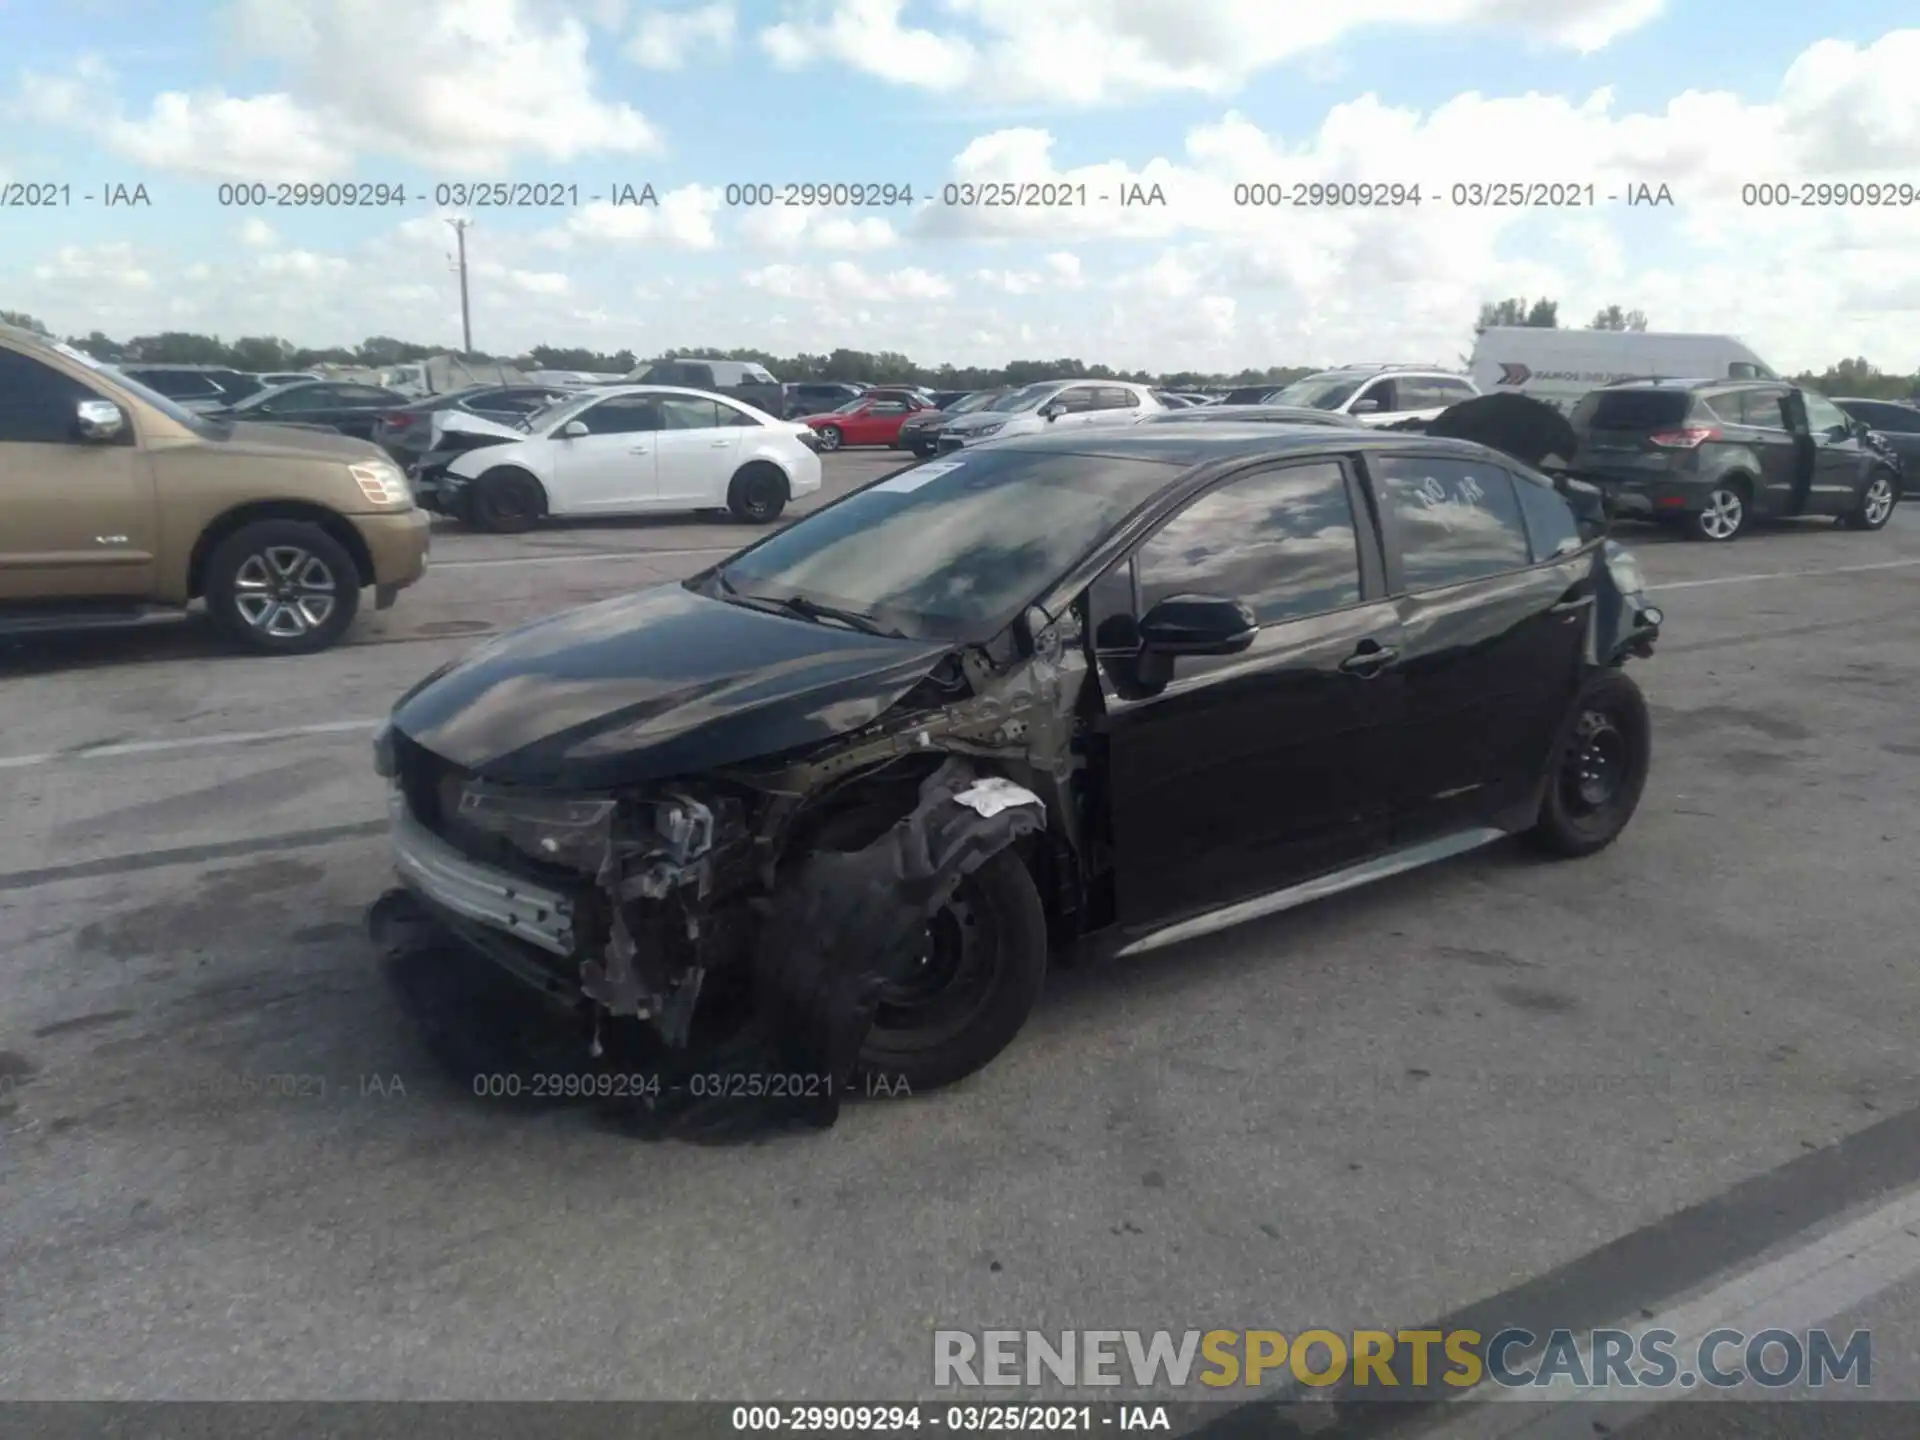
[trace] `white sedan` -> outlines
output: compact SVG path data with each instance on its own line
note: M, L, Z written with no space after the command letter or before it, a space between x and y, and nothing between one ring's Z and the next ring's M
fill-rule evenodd
M814 493L822 486L821 462L808 427L774 417L738 401L695 389L625 384L582 391L510 425L453 410L435 411L433 439L415 478L421 504L495 533L524 531L548 516L624 515L725 508L744 521L765 524L777 518L790 500Z

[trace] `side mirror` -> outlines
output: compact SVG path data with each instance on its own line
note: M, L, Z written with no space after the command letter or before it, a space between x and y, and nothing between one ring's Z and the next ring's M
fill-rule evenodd
M1038 413L1045 421L1052 422L1066 412L1066 406L1060 401L1051 401L1041 407Z
M576 419L567 423L559 433L562 438L572 439L587 436L590 432L589 428L584 421Z
M79 435L84 440L92 442L108 442L117 438L125 428L125 415L115 402L100 399L80 400L76 406L76 422Z
M1356 401L1350 408L1349 413L1357 415L1376 413L1381 409L1378 401L1370 398Z
M1258 631L1258 621L1252 611L1240 601L1201 593L1169 596L1155 604L1139 622L1139 634L1143 651L1162 656L1219 656L1242 652L1250 647Z

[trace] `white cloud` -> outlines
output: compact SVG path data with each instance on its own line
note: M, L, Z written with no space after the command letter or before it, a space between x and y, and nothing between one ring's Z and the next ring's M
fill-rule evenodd
M694 184L658 195L658 205L619 204L603 201L589 203L571 212L561 225L541 233L538 242L551 248L568 249L577 244L659 244L687 250L710 250L720 243L714 222L724 197L720 188Z
M890 221L884 217L818 210L795 206L774 206L748 209L738 227L739 238L757 248L790 251L809 249L855 252L869 252L885 249L898 243L900 236Z
M593 206L553 215L536 235L497 215L469 237L476 339L481 345L757 345L780 352L894 348L937 364L1072 352L1117 365L1213 370L1370 357L1451 361L1472 343L1468 327L1482 300L1550 295L1575 325L1609 302L1646 311L1657 327L1738 332L1778 366L1823 366L1844 354L1865 354L1890 369L1920 369L1920 208L1743 205L1740 185L1757 180L1895 182L1920 188L1920 30L1851 43L1825 40L1778 67L1778 83L1746 94L1698 90L1633 105L1606 88L1578 94L1465 94L1422 110L1359 94L1298 129L1274 134L1225 106L1156 152L1115 137L1089 149L1073 129L1003 128L957 148L946 179L976 186L1051 185L1072 204L927 205L911 211L728 210L714 186L668 191L659 207ZM260 233L207 275L193 273L203 256L143 242L132 249L8 246L0 277L60 331L130 334L163 326L229 334L276 332L305 343L351 342L372 332L457 341L459 294L447 264L452 235L439 217L419 214L360 244L330 250L292 216L266 215L288 240ZM23 86L19 105L68 124L85 118L112 89L102 66L85 66ZM1515 180L1594 186L1597 205L1567 208L1453 206L1450 186ZM1420 183L1422 205L1339 210L1290 204L1294 184ZM1676 206L1656 212L1600 198L1639 183L1670 186ZM1125 187L1160 186L1166 205L1123 210L1113 198ZM1279 205L1236 204L1235 186L1278 184Z
M1659 16L1664 0L1352 0L1335 6L1308 0L1143 0L947 0L943 8L966 29L937 30L904 25L905 0L798 0L787 7L787 19L761 33L761 46L776 64L792 70L815 64L844 65L885 81L980 102L1090 106L1173 92L1223 96L1239 91L1253 76L1289 59L1318 52L1351 34L1392 26L1429 29L1498 26L1584 53L1595 51Z
M284 66L285 88L239 97L218 89L158 93L143 114L128 114L109 71L95 59L64 75L28 74L22 77L17 106L39 122L71 125L91 134L110 151L146 166L219 177L271 181L337 178L351 173L356 156L404 159L452 174L495 174L516 160L574 161L599 153L652 155L664 148L658 129L629 104L599 98L590 57L590 32L585 23L513 0L415 0L396 33L396 13L381 0L236 0L233 27L243 50Z
M239 228L239 237L242 243L250 247L260 248L277 244L278 237L272 226L258 217L248 217Z
M675 10L651 9L645 12L626 52L629 58L644 68L666 71L683 69L692 55L703 50L724 52L732 47L736 29L735 7L730 3L711 3L692 8Z
M106 285L129 291L145 291L154 288L154 277L129 243L122 242L91 246L64 245L56 249L49 259L35 266L33 272L35 280L50 287Z
M33 123L68 126L87 132L107 150L143 166L215 178L255 180L328 179L345 175L351 167L352 152L331 133L324 118L280 92L237 98L215 89L193 93L165 91L153 97L145 116L129 116L122 110L115 73L96 57L83 57L66 74L24 73L11 110Z
M742 277L747 285L776 298L791 300L870 302L893 302L943 299L955 293L951 281L915 266L886 272L869 272L851 262L840 261L818 268L779 263L748 272Z

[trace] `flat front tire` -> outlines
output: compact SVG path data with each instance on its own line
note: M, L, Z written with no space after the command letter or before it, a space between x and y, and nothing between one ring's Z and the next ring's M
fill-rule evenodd
M1651 721L1645 698L1636 683L1621 670L1611 669L1593 676L1579 692L1556 749L1536 821L1526 838L1539 849L1559 857L1581 857L1611 845L1635 814L1651 767Z
M874 1024L860 1055L861 1069L875 1082L914 1093L951 1084L983 1068L1013 1042L1043 991L1049 943L1044 913L1033 878L1016 852L1004 849L963 880L949 905L934 917L914 968L883 988Z
M343 636L358 611L361 587L359 572L344 547L315 522L296 520L264 520L245 525L218 544L207 561L203 589L209 613L222 630L249 649L266 654L305 654L329 648Z

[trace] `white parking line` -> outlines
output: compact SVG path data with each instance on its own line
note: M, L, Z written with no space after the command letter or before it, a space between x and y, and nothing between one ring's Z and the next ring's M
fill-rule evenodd
M1908 568L1920 566L1920 557L1900 560L1845 566L1715 577L1702 579L1651 584L1647 587L1650 592L1699 588L1723 585L1860 573Z
M457 560L429 561L429 575L435 571L470 568L575 564L605 561L733 554L740 546L572 553L532 556L518 556Z
M25 769L53 763L110 758L273 741L319 735L374 731L382 721L377 720L349 720L254 732L225 732L163 740L127 742L0 758L0 770Z
M1618 1327L1640 1333L1666 1329L1677 1337L1671 1353L1684 1364L1718 1328L1736 1329L1752 1335L1771 1327L1803 1330L1820 1326L1920 1273L1920 1192L1909 1191L1838 1229L1727 1279L1705 1293ZM1542 1384L1513 1389L1487 1382L1454 1398L1452 1405L1465 1400L1517 1402L1507 1424L1482 1405L1457 1412L1468 1419L1419 1432L1422 1440L1456 1436L1478 1440L1554 1440L1624 1429L1631 1420L1692 1391L1694 1386L1663 1392L1655 1402L1618 1386L1581 1385L1562 1375ZM1587 1375L1594 1375L1589 1345L1577 1345ZM1552 1405L1546 1412L1536 1411L1529 1401Z

